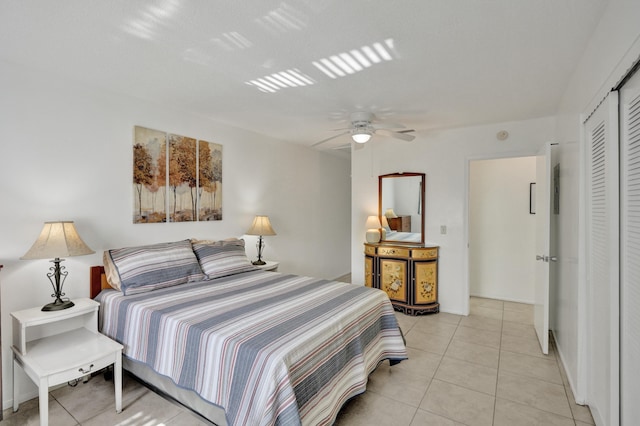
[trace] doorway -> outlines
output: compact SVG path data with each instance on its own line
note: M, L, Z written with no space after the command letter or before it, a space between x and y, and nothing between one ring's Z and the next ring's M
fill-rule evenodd
M535 218L535 196L536 164L536 156L515 157L474 160L469 161L468 204L468 269L469 295L478 297L530 304L534 303L536 227Z

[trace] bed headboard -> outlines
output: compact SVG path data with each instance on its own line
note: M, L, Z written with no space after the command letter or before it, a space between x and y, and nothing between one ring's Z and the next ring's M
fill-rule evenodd
M105 270L103 266L90 266L90 298L93 299L99 294L102 289L106 288L110 288L106 280Z

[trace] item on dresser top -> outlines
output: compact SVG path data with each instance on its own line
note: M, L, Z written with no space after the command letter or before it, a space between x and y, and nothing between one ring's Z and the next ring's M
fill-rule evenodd
M381 234L380 229L382 226L378 217L372 215L367 218L365 226L367 228L366 235L366 241L370 243L375 243L379 242L381 238Z

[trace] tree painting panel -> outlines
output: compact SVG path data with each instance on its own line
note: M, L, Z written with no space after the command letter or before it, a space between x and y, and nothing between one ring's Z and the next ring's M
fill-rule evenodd
M198 188L199 210L198 217L200 221L205 221L222 220L222 145L199 140L198 145L199 153L199 184Z
M169 214L169 218L171 222L197 221L197 181L196 140L192 138L171 134L169 135L168 156Z
M133 223L149 223L164 222L166 218L166 202L165 198L166 188L166 133L151 129L135 126L134 133L133 158L133 176L134 200Z

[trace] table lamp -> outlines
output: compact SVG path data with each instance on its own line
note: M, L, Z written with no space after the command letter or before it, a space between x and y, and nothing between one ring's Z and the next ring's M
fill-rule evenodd
M367 228L366 237L366 241L369 243L376 243L380 242L381 236L380 230L381 226L381 223L378 216L368 216L365 226Z
M61 298L66 294L61 291L68 273L60 263L65 260L62 257L78 256L96 253L87 246L78 234L72 221L60 221L58 222L45 222L39 237L26 254L20 258L24 260L54 258L51 262L54 264L47 275L52 286L54 292L51 296L55 298L55 301L44 306L41 311L53 311L65 309L72 307L74 303L68 299L64 300Z
M264 243L263 236L271 236L276 234L272 227L268 216L261 215L257 215L254 220L250 228L245 234L250 235L260 236L257 245L258 253L258 257L257 261L253 261L252 264L257 265L264 265L267 263L262 260L262 252L264 247Z

